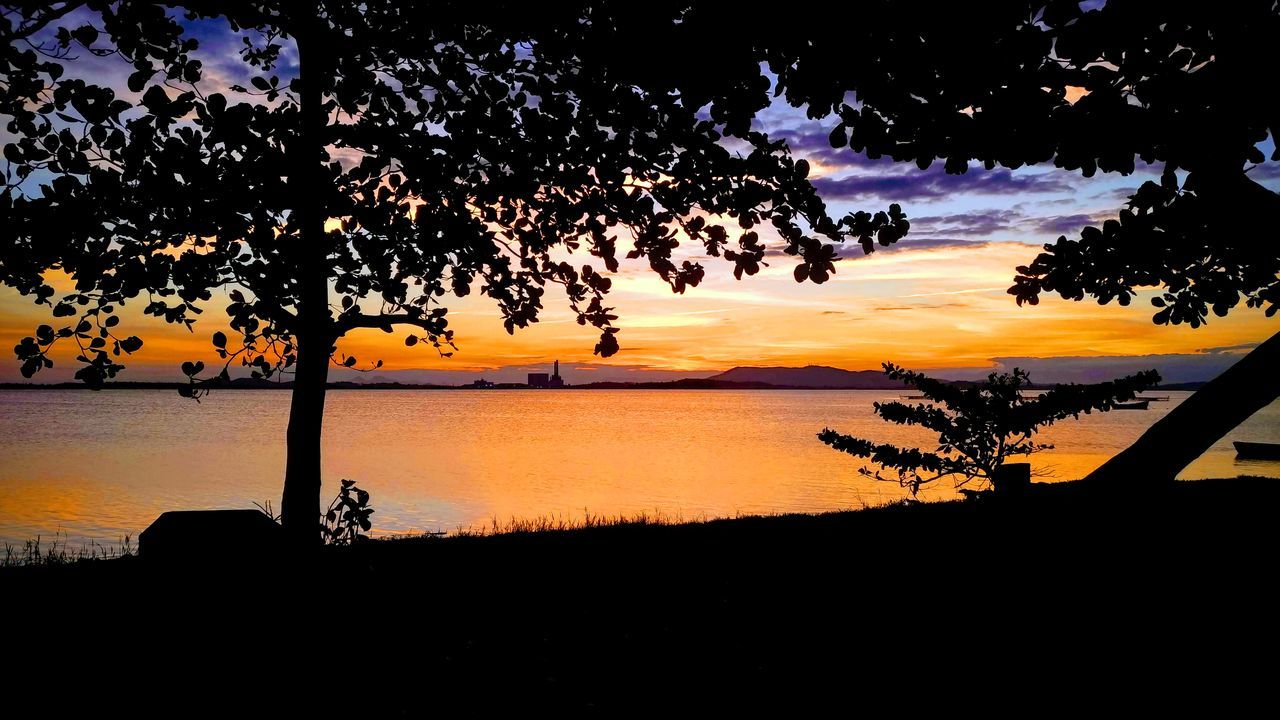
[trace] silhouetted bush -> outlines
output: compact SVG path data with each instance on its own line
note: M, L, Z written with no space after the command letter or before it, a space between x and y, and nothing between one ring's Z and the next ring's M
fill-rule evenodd
M371 529L369 517L374 511L368 504L370 496L368 492L357 487L354 480L342 479L338 495L330 505L324 516L321 531L324 542L329 545L348 545L355 542Z
M971 384L946 382L885 362L885 374L916 388L926 402L914 405L901 402L874 403L874 410L883 420L905 425L918 425L938 433L939 446L933 452L878 443L825 429L817 436L822 442L850 455L869 459L877 468L863 466L859 472L875 479L893 481L911 490L913 498L924 485L950 476L958 487L973 483L991 487L999 469L1011 457L1028 455L1052 446L1034 442L1034 434L1058 420L1097 410L1105 411L1160 382L1157 371L1147 371L1113 381L1090 385L1061 385L1031 398L1023 394L1030 384L1028 372L1015 368L1012 373L991 373L984 382Z

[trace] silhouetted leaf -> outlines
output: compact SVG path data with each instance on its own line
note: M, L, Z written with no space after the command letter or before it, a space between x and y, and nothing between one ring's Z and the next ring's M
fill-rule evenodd
M127 85L130 91L137 93L142 91L145 86L146 82L151 78L152 72L148 70L139 70L129 75Z

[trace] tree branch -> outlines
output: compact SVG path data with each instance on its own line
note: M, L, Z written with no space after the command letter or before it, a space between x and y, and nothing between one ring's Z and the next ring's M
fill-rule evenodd
M406 314L393 314L371 315L355 313L341 315L335 325L337 336L340 337L350 330L360 328L367 328L380 329L390 333L392 326L399 324L415 326L436 334L440 331L439 319L426 316L413 316Z
M26 39L45 28L48 24L69 14L84 4L83 0L73 2L68 2L58 9L48 11L38 18L33 20L29 23L24 23L15 28L11 34L5 39L10 43L20 39Z

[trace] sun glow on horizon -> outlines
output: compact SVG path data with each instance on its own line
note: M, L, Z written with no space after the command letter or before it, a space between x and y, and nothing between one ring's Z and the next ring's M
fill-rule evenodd
M850 369L876 368L886 359L918 367L984 367L994 358L1192 353L1201 348L1237 345L1266 337L1272 330L1261 312L1243 309L1198 329L1152 325L1148 292L1126 308L1045 297L1038 307L1018 307L1006 292L1016 265L1027 262L1038 249L1016 241L911 250L909 237L900 249L864 257L855 249L837 264L837 274L826 285L798 284L791 277L792 258L772 256L759 275L735 282L726 264L715 258L703 259L709 271L703 284L678 295L644 266L624 264L607 299L619 316L621 353L605 361L591 354L597 332L578 325L563 298L549 290L539 323L508 336L492 301L477 294L445 303L461 351L445 359L429 349L404 347L402 331L356 330L339 342L339 351L358 356L362 366L378 358L385 362L380 372L409 369L448 370L471 375L506 366L546 363L555 358L571 364L642 367L709 374L740 365L829 365ZM141 336L145 342L119 379L179 379L177 365L186 360L214 361L209 336L226 329L217 295L191 332L142 315L140 302L122 309L120 330ZM0 290L0 342L9 348L49 319L46 311L8 288ZM35 376L37 383L67 380L76 365L72 348L63 344L54 354L56 369ZM12 356L0 361L0 380L21 380ZM69 277L54 278L55 287L70 287Z

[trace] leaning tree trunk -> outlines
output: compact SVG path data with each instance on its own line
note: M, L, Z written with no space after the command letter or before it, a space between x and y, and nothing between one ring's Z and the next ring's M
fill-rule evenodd
M1212 381L1208 383L1147 430L1139 439L1087 477L1087 481L1104 481L1114 488L1172 481L1181 471L1242 422L1280 397L1280 333L1277 333Z
M290 536L301 545L320 542L321 439L328 370L335 335L333 319L328 306L328 254L324 226L326 206L323 128L326 121L318 78L325 71L315 63L324 59L324 50L317 41L318 20L302 8L293 31L298 51L299 102L301 121L298 134L287 146L289 186L293 198L290 219L296 242L292 249L298 290L295 340L297 352L287 443L286 473L281 507L282 523Z

